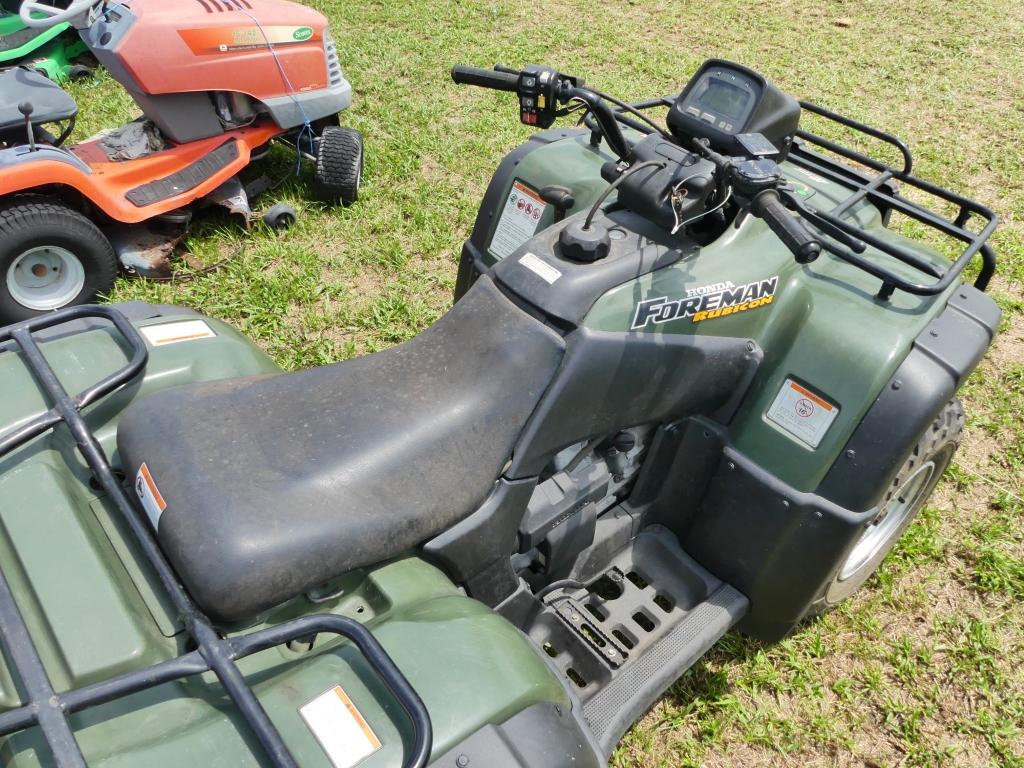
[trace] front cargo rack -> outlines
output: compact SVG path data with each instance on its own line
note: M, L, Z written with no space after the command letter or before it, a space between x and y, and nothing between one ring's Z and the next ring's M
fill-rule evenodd
M896 289L915 295L930 296L944 292L979 253L983 261L973 285L980 290L986 290L996 268L995 254L987 241L999 223L996 214L983 205L913 175L913 157L907 145L899 138L807 101L799 101L803 110L894 148L902 158L902 167L898 168L807 130L799 129L787 159L794 164L850 189L852 193L827 212L801 201L797 195L786 195L786 199L799 215L825 236L819 239L822 249L882 280L877 297L886 301ZM865 198L877 206L887 221L891 212L896 211L948 237L963 242L965 247L947 269L941 269L912 251L872 235L843 217ZM917 282L863 255L869 246L933 279L928 282ZM900 194L898 183L957 208L956 217L949 218ZM653 133L652 127L632 117L622 105L611 107L618 122L642 133ZM641 110L673 106L676 96L666 96L628 104L628 109ZM601 139L597 124L588 112L583 120L592 133L592 143ZM861 166L863 170L836 161L816 150L825 150ZM976 216L981 222L981 228L975 233L966 226Z
M68 719L70 714L179 679L213 671L249 729L268 763L278 768L297 768L297 762L235 662L241 658L317 633L335 634L351 641L401 705L414 730L403 768L422 768L429 758L432 742L431 721L422 700L371 632L354 620L342 616L322 614L303 617L265 629L228 637L221 635L188 595L163 553L147 521L130 499L80 412L83 408L120 388L144 371L149 353L140 334L120 312L112 307L85 305L38 317L0 329L0 350L16 349L53 406L49 410L0 436L0 458L63 422L102 489L108 494L155 573L196 649L178 657L69 691L55 692L6 578L0 567L0 635L9 667L28 700L19 707L0 713L0 738L38 725L58 768L80 768L87 765ZM109 321L132 350L127 365L75 396L69 395L56 376L33 334L80 318Z

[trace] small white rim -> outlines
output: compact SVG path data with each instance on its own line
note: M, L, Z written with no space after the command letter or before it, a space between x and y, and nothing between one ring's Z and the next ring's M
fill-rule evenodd
M85 270L79 258L67 249L56 246L39 246L25 251L15 258L7 270L6 286L14 301L28 309L38 311L48 311L66 306L80 294L85 284Z
M921 465L906 481L883 508L875 519L867 526L840 570L837 581L841 582L853 577L881 551L899 534L904 523L922 500L922 496L935 472L935 463L930 461Z

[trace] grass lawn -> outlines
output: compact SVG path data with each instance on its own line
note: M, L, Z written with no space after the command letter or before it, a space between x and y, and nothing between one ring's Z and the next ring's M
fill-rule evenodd
M326 209L306 201L306 177L291 178L278 193L302 212L297 228L278 236L259 229L246 237L225 217L206 220L188 243L207 262L237 252L229 266L214 274L175 285L120 280L113 297L186 304L237 325L288 369L322 364L390 346L416 334L450 306L458 253L489 178L501 156L525 138L512 97L453 85L446 74L451 64L546 63L582 76L601 89L631 100L676 91L707 56L729 57L762 71L784 89L905 137L914 149L920 175L974 196L1000 213L1004 223L993 241L1002 266L992 291L1006 312L1002 336L966 389L967 439L931 505L864 591L847 605L772 647L732 634L681 679L626 736L611 761L615 766L1024 765L1024 311L1024 49L1024 4L1016 0L882 2L878 0L783 0L759 4L720 0L633 0L603 4L570 0L553 3L311 0L328 15L357 100L343 121L362 130L368 146L363 198L350 209ZM135 115L129 99L103 75L74 88L82 106L80 137ZM282 152L271 161L274 173L287 174L291 160Z

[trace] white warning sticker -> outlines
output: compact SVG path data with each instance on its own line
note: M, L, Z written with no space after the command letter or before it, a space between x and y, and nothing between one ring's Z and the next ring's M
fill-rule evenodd
M501 260L513 252L536 233L547 204L540 198L539 194L518 180L513 185L503 207L496 229L490 244L490 252Z
M135 484L135 490L150 521L154 528L157 528L160 517L167 505L154 480L146 463L142 463L137 473Z
M519 259L519 263L537 275L551 285L563 275L559 270L548 264L532 253L528 252Z
M190 320L151 325L140 327L140 331L154 347L198 339L213 338L217 335L204 320Z
M382 743L351 700L340 686L334 686L299 709L301 715L325 751L334 768L351 768L381 748Z
M813 448L818 446L839 412L839 407L792 380L787 378L768 411L766 416L785 431Z

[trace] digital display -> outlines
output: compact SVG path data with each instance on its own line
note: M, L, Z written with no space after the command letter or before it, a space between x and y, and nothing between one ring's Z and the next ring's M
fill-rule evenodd
M696 98L696 102L708 111L720 116L738 121L745 116L752 96L748 91L715 77L708 77L704 82L699 93Z

